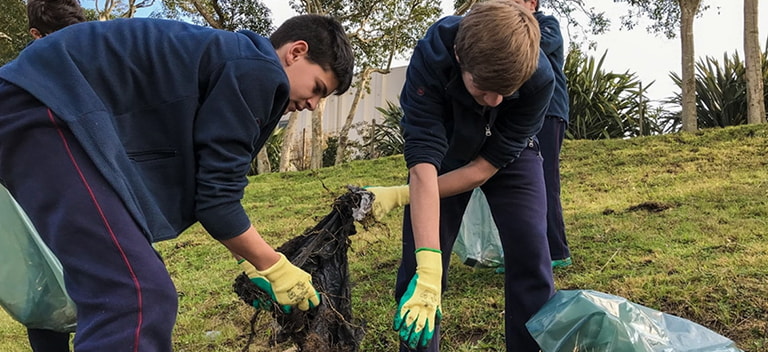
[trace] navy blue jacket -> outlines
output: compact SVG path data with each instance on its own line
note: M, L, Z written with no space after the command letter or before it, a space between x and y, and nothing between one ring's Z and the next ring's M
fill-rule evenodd
M505 98L501 104L494 108L484 108L476 102L464 86L459 65L454 54L453 46L461 17L449 16L440 20L429 28L425 37L418 42L407 70L405 83L400 100L404 113L401 123L405 137L404 155L408 169L419 163L432 163L442 173L458 168L480 155L497 168L502 168L517 158L533 136L540 130L554 86L554 78L550 63L541 51L538 68L530 79L513 95Z
M89 22L72 25L36 41L22 51L17 59L0 68L0 77L26 90L47 106L66 123L98 168L119 194L132 214L152 241L174 238L197 220L214 238L227 239L239 235L251 225L241 203L251 161L273 130L287 106L289 94L288 79L269 40L249 31L234 33L173 21L150 19L125 19L102 22Z
M566 82L566 78L563 71L564 63L564 41L561 32L558 20L554 17L538 11L533 14L539 23L541 35L540 47L550 61L555 78L555 86L553 96L547 112L547 116L562 118L567 124L569 121L569 99Z

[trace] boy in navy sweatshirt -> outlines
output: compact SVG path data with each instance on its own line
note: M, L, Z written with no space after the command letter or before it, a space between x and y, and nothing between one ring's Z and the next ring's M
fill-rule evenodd
M268 285L277 304L306 310L321 302L309 274L288 262L285 256L275 251L252 225L241 204L250 164L285 112L315 108L318 100L333 93L343 94L349 87L353 71L352 50L343 29L335 19L317 15L302 15L287 20L268 39L249 31L227 32L174 21L151 19L126 19L71 25L34 42L15 60L0 68L0 180L29 216L42 238L62 263L66 288L78 311L78 324L74 342L76 351L169 351L178 304L175 286L151 242L173 238L197 221L237 257L248 260L262 284Z
M409 172L409 186L368 188L375 195L374 216L384 213L394 206L411 202L404 210L402 260L397 277L395 296L398 305L393 326L402 340L401 351L413 350L438 351L442 311L441 294L447 285L447 271L451 253L465 209L474 188L482 187L500 235L505 257L505 334L507 351L534 352L540 350L524 324L553 295L554 289L546 232L546 207L544 179L539 144L535 137L541 127L555 84L551 65L539 47L540 34L538 24L530 11L510 0L489 0L475 4L465 17L450 16L437 21L417 44L408 68L400 102L403 109L404 155Z

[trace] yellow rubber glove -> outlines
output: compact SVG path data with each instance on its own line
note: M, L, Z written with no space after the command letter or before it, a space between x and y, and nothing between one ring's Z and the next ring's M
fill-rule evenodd
M263 271L258 271L258 273L267 278L271 285L274 295L275 301L279 304L292 306L296 305L300 310L305 311L320 305L320 297L318 293L312 285L311 279L311 275L290 263L282 253L279 253L280 258L276 264Z
M372 206L372 214L375 220L379 221L388 213L395 208L409 204L409 185L400 185L402 186L380 187L364 187L365 190L374 194L374 200Z
M421 348L427 348L434 334L435 326L442 318L441 303L442 256L440 250L429 248L420 248L416 250L416 271L400 301L394 320L393 329L399 332L400 339L412 349Z
M239 259L238 264L251 281L253 283L262 290L266 292L270 295L271 299L261 300L257 299L252 302L253 306L258 309L270 310L275 300L275 294L272 288L271 284L267 278L260 274L256 268L251 263L244 259ZM282 306L283 312L290 313L291 307L289 306Z

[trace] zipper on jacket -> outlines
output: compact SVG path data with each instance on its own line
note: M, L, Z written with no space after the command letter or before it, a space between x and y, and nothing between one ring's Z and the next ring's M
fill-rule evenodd
M496 115L492 113L494 112L490 110L490 116L488 116L488 121L485 126L485 135L486 137L490 137L492 135L491 128L493 124L495 121ZM489 111L488 107L484 106L482 111L483 115L484 116L486 115L485 114L489 112Z

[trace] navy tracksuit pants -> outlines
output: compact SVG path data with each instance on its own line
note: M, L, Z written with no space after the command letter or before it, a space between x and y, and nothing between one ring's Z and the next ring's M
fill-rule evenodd
M555 291L546 231L546 205L542 161L537 145L533 142L515 161L499 171L482 186L502 242L505 264L505 328L506 350L512 352L536 352L540 349L525 327L527 320L541 308ZM443 256L443 268L442 287L444 291L447 286L448 266L453 246L456 239L464 211L472 194L472 191L440 200L440 243ZM416 265L410 210L408 205L404 210L402 262L398 271L395 294L396 302L402 297L415 271ZM440 327L436 326L434 337L426 351L439 351ZM445 311L451 309L450 302L442 302ZM407 347L401 344L401 351L409 351Z
M0 180L23 208L44 241L62 263L67 291L77 307L77 327L74 341L75 351L170 351L172 330L177 312L178 300L175 288L163 263L138 225L126 209L123 203L64 124L40 102L18 87L0 80Z
M541 152L543 159L543 164L547 203L547 235L552 260L559 260L567 258L571 256L567 241L562 209L561 200L560 165L559 161L561 149L567 124L564 120L558 117L550 116L546 116L541 130L537 136L541 145Z

